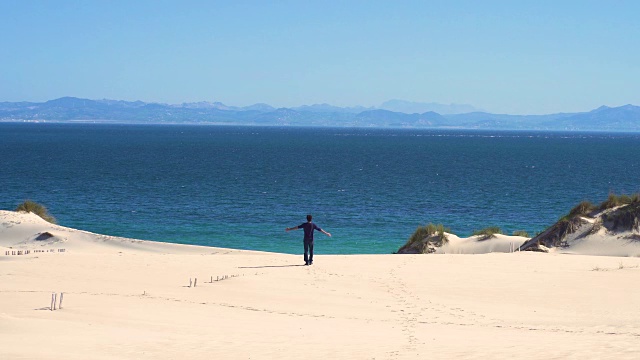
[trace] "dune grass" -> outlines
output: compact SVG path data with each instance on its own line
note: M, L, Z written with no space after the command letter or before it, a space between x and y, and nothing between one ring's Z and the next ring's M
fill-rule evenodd
M599 205L599 210L604 210L624 205L627 205L636 203L640 203L640 193L636 193L631 195L621 194L623 195L617 195L614 193L610 193L607 199Z
M46 207L38 203L34 202L30 200L26 200L26 201L19 205L18 206L15 211L20 212L29 212L33 213L37 215L46 221L51 223L56 224L56 220L53 216L49 214Z
M503 233L501 229L497 226L493 226L478 230L476 230L471 234L474 236L480 236L482 240L486 240L496 236L496 234L501 234Z
M419 242L421 242L425 239L437 235L436 243L438 243L434 245L440 246L448 242L448 239L445 232L450 232L450 229L443 226L443 224L434 224L430 223L424 226L419 226L410 237L405 245L406 246L411 246Z
M568 215L570 217L579 216L577 215L583 216L588 215L592 212L598 208L595 205L588 201L582 201L572 209L570 211Z
M590 216L591 213L599 208L595 205L590 202L585 200L581 202L573 208L566 214L559 219L559 222L567 222L577 216Z

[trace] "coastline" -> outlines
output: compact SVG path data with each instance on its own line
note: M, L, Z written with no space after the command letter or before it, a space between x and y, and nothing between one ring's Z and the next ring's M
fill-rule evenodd
M308 196L315 199L313 212L319 223L339 235L323 241L317 250L327 254L392 253L409 237L416 226L429 222L445 223L456 234L467 236L477 229L498 224L507 235L518 229L534 235L556 221L557 217L579 201L613 190L624 193L636 192L640 168L632 165L638 157L636 137L602 136L590 137L536 133L503 133L348 130L278 130L263 128L198 128L162 126L157 127L96 125L42 126L5 126L3 149L8 161L2 181L2 209L12 209L25 199L34 199L47 206L65 225L101 234L159 241L281 252L292 254L299 252L299 238L282 232L283 227L301 219L299 196L305 187L299 180L299 154L312 154L319 168ZM571 171L555 171L566 163L572 164ZM430 164L431 171L410 164ZM592 159L587 166L577 166L587 157ZM284 162L298 165L279 170ZM602 173L592 170L606 167L609 171ZM364 213L369 224L361 227ZM147 146L133 146L139 140ZM43 157L42 150L46 148L49 155Z
M314 266L301 266L303 256L161 243L104 236L48 224L29 214L1 212L0 247L40 249L64 248L66 252L50 252L0 257L0 317L3 342L0 358L132 359L213 358L241 359L300 358L301 350L308 359L399 358L548 358L561 357L634 358L640 350L640 317L635 308L640 301L640 289L634 285L640 272L640 258L529 253L468 255L317 255ZM51 294L65 293L62 309L50 310ZM31 240L45 230L61 241ZM197 277L197 285L189 286Z

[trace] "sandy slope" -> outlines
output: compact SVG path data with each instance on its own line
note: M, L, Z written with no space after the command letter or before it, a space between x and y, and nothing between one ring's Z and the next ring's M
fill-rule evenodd
M518 249L518 247L529 238L518 236L512 236L500 234L497 234L488 239L483 239L479 236L459 237L454 234L447 234L448 242L442 246L437 248L435 252L437 254L477 254L500 253L509 253Z
M18 250L33 249L63 249L77 253L117 253L124 251L131 253L160 253L183 254L194 254L218 252L228 252L241 253L237 250L165 243L115 237L87 232L48 223L33 213L20 213L0 210L0 247L11 248ZM45 231L54 236L45 240L34 240Z
M640 257L640 235L635 231L625 231L613 233L609 231L604 227L600 227L596 232L592 231L592 226L590 226L595 220L583 217L584 225L580 227L573 233L568 235L565 240L567 244L566 248L559 247L551 250L555 252L573 254L598 255Z
M66 248L64 253L36 253L20 256L0 256L0 359L342 359L493 358L570 359L599 358L636 359L640 353L640 258L529 253L470 255L384 255L318 256L313 267L300 266L301 256L174 245L107 237L49 225L30 215L0 212L0 247L41 249ZM62 310L48 311L52 292L65 292ZM50 231L58 241L45 243L30 241L41 231ZM198 287L188 287L190 278L198 278ZM224 281L207 282L223 275L230 276Z

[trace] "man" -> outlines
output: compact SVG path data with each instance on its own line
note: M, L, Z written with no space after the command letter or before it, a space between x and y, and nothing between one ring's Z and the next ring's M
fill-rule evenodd
M295 227L287 228L286 227L285 231L289 231L298 229L302 228L304 231L304 257L305 265L312 265L313 261L314 232L315 229L331 237L331 234L323 230L314 223L312 221L312 215L306 215L307 222Z

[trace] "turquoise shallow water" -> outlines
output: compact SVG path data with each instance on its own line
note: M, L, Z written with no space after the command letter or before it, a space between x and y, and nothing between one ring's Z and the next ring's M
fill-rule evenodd
M609 192L625 193L640 192L640 134L457 131L321 128L277 128L255 127L0 123L0 209L11 209L27 198L45 204L62 225L111 235L170 242L296 253L302 249L302 232L285 233L283 228L301 223L307 213L313 213L315 222L334 235L331 239L318 234L316 253L391 253L401 246L417 226L428 222L443 223L459 235L468 235L475 229L496 225L509 232L522 229L533 233L544 229L581 200L603 201Z

